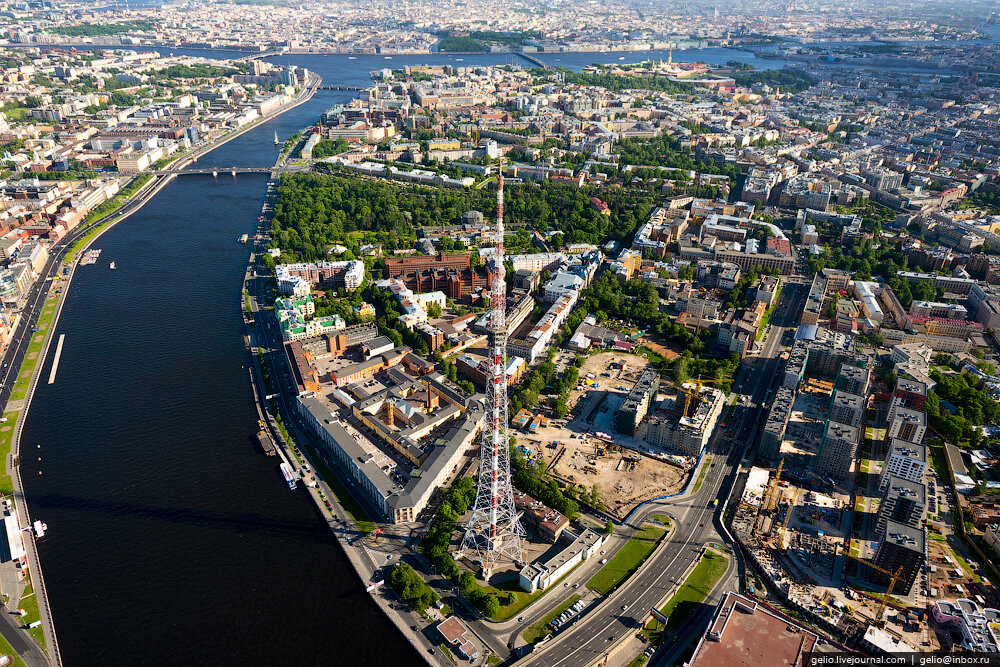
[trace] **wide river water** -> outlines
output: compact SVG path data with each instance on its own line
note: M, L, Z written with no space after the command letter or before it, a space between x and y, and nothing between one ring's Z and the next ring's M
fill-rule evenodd
M38 385L23 432L22 470L32 515L50 528L38 547L65 664L259 664L410 665L419 660L411 647L375 607L304 491L288 491L273 460L260 455L251 442L257 422L241 336L240 286L248 251L236 238L254 229L266 184L265 176L229 175L179 176L142 209L104 234L93 246L104 249L98 264L78 269L54 334L66 337L55 383ZM233 140L200 160L200 166L271 165L275 159L274 132L283 139L316 119L323 110L354 94L320 90L310 101ZM294 55L277 58L317 71L329 85L365 86L372 70L420 64L528 64L514 55L419 55L412 57ZM674 52L674 60L716 63L738 60L769 69L784 64L727 48ZM593 62L634 62L667 54L657 53L547 54L544 61L577 69ZM51 349L42 369L47 378L54 353ZM226 57L225 53L190 51L191 55Z

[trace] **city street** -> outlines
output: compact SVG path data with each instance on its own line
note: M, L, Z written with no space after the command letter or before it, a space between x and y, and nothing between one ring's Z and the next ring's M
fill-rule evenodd
M675 517L675 529L668 544L657 549L640 570L607 599L599 608L591 612L568 631L557 636L543 647L524 659L524 665L544 667L566 667L585 664L608 653L615 642L636 631L647 620L649 611L671 595L698 561L706 544L728 544L721 525L722 513L736 480L742 460L748 456L755 443L780 365L781 341L786 331L797 319L806 292L801 285L787 285L773 315L772 331L765 339L760 354L750 358L737 378L736 386L743 384L742 393L751 397L749 406L735 406L724 428L719 427L705 452L714 459L698 492L647 504L630 522L633 532L652 514L665 513ZM728 569L715 591L737 590L744 565L732 560ZM655 664L663 664L660 654L672 654L671 638L654 657ZM684 646L693 638L690 634L678 635ZM719 509L709 507L713 499L719 499ZM621 605L627 605L629 613L621 613Z

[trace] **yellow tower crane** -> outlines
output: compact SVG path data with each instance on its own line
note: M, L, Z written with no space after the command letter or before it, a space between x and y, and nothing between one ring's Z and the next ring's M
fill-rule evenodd
M870 561L849 555L849 557L858 562L884 574L889 577L889 582L886 594L880 602L875 617L875 621L878 626L882 624L881 619L889 598L893 591L896 582L902 578L904 568L901 566L894 572L886 569Z
M695 396L700 396L703 384L709 384L729 382L732 378L722 378L704 379L699 375L696 382L696 388L692 390L690 387L686 387L681 384L675 383L672 385L685 394L685 399L684 407L682 412L682 416L687 416L692 401Z
M799 492L796 490L788 506L784 520L778 534L778 548L781 549L787 531L787 527L795 505Z

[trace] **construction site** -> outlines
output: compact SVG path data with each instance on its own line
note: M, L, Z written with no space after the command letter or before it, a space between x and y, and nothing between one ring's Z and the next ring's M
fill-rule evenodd
M537 462L543 462L553 476L569 484L574 484L590 493L596 484L600 501L612 515L622 518L636 505L648 499L679 492L687 481L696 458L691 456L661 454L657 457L651 456L643 438L645 427L631 436L617 432L615 426L619 411L635 385L651 367L644 357L617 352L593 354L586 359L580 371L581 381L570 393L569 414L565 420L549 419L524 420L523 432L515 434L522 454Z
M751 467L731 527L747 553L774 588L765 587L755 593L809 613L812 620L858 645L894 651L936 650L941 641L933 620L926 611L927 602L920 586L915 586L909 595L887 595L903 577L902 569L891 572L866 559L852 555L845 547L850 541L853 522L850 495L824 492L823 486L785 469L783 460L776 469Z

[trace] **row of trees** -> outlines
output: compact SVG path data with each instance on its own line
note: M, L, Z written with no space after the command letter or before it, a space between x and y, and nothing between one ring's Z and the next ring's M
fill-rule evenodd
M471 508L476 492L474 479L469 476L457 479L450 488L446 490L440 508L418 548L421 553L429 559L442 574L457 585L460 591L468 600L488 617L496 617L500 610L500 603L496 595L486 592L479 586L471 572L461 569L450 554L451 538L457 527L458 519Z
M102 36L124 34L133 31L147 31L153 29L153 24L147 20L134 20L108 24L83 24L47 27L44 31L50 34L70 36Z
M749 292L752 287L756 285L759 278L758 270L754 267L751 267L746 274L738 280L734 289L730 291L724 303L724 308L747 308L749 301Z
M568 391L575 385L579 378L579 367L582 363L582 359L577 359L576 365L568 367L561 377L556 377L556 367L553 361L555 354L554 349L550 349L547 360L534 369L509 395L509 408L512 415L524 408L529 409L536 407L542 394L560 395L566 394L568 401ZM565 416L565 400L562 414L556 414L560 418ZM567 332L569 328L564 328L563 337Z
M665 134L655 138L629 138L621 140L618 146L622 165L646 165L693 171L703 174L725 175L729 177L731 187L742 177L739 168L734 164L719 165L696 160L689 149L680 145L680 140ZM682 180L688 180L687 174L671 173L670 178Z
M338 155L350 149L348 142L342 137L335 140L325 139L320 139L312 150L311 154L313 158L324 158Z
M654 287L648 283L637 281L620 282L614 274L605 271L581 297L580 306L573 314L580 313L581 322L584 313L593 313L600 322L607 320L610 314L643 327L648 331L668 337L685 350L686 354L675 360L673 365L682 364L680 375L685 379L691 375L717 379L730 378L739 364L739 359L732 356L721 358L703 358L699 355L708 349L710 336L709 331L701 331L693 334L670 320L670 316L659 311L659 295ZM727 386L716 384L721 389L726 390Z
M486 47L482 42L467 36L458 37L452 36L448 36L441 38L438 44L439 52L478 52L485 51Z
M83 110L88 114L95 114L111 106L124 107L131 107L137 103L137 98L133 95L117 90L112 91L108 101L99 105L89 105Z
M372 304L378 314L377 323L381 330L385 331L387 336L397 348L406 344L418 354L425 355L429 352L428 344L419 334L408 328L398 319L402 314L399 308L398 300L390 290L383 290L371 284L369 287L362 291L362 297Z
M236 63L231 66L219 66L198 63L190 65L185 64L179 65L172 65L152 72L152 78L161 80L203 78L215 78L251 72L253 67L247 63Z
M408 563L400 562L392 569L389 578L389 584L396 593L409 605L418 611L422 611L440 599L439 595L432 589L425 582Z

